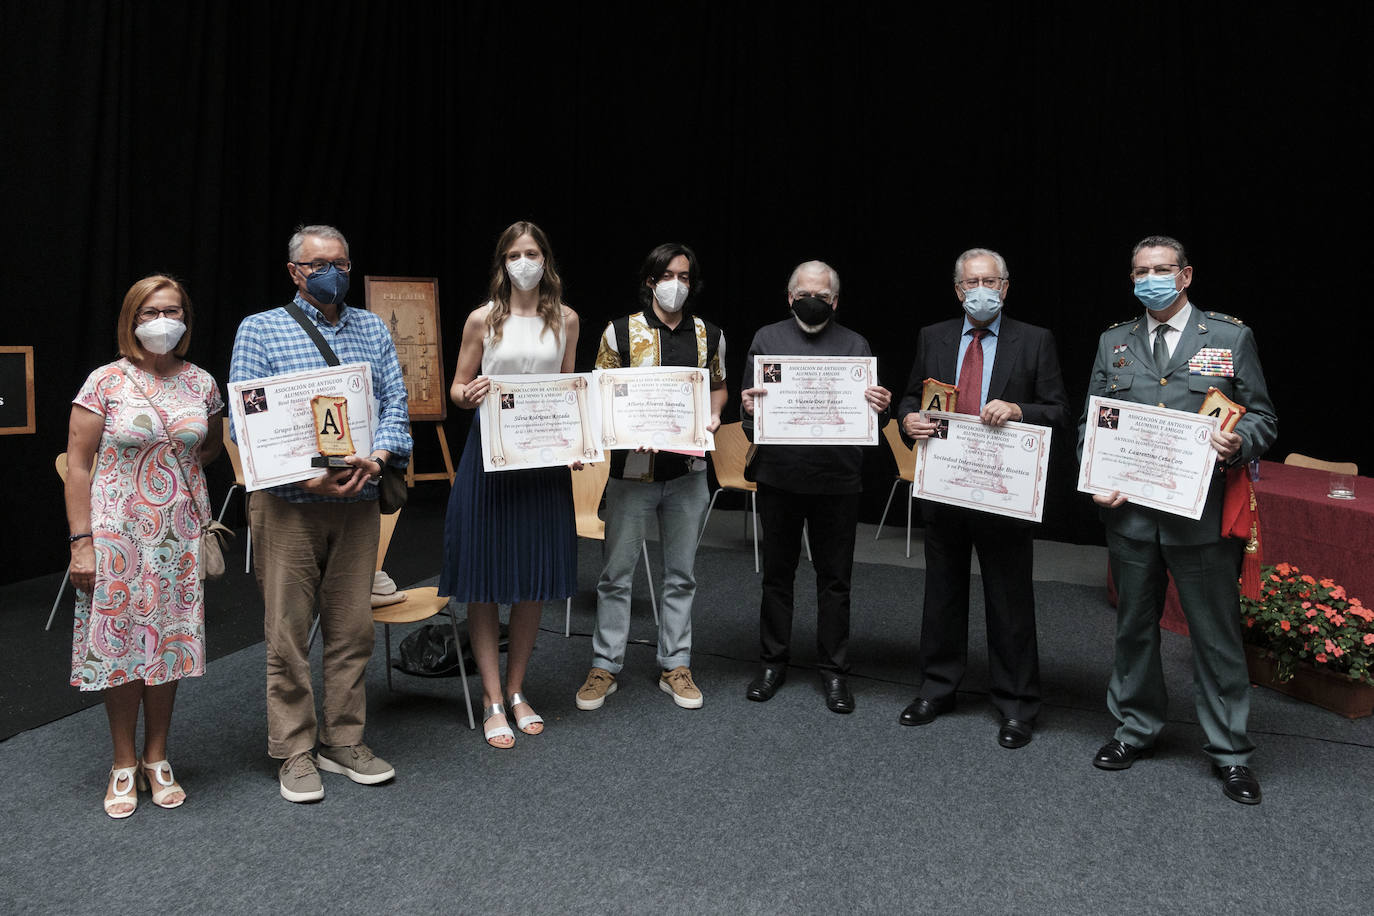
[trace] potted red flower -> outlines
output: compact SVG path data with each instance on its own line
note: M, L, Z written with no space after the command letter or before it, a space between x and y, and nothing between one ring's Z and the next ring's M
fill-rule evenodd
M1352 717L1368 716L1374 708L1374 612L1330 579L1315 577L1288 563L1262 567L1258 598L1241 597L1242 629L1253 681Z

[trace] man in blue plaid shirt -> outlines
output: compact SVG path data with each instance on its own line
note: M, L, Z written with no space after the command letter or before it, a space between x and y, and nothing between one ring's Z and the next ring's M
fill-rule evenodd
M331 226L301 226L290 239L287 269L298 291L293 304L317 330L342 363L369 363L380 412L370 454L347 456L348 468L328 471L320 477L253 492L248 506L256 573L264 595L269 755L283 761L279 774L281 796L294 803L320 800L324 794L319 769L348 776L354 783L377 784L394 778L395 770L362 743L365 715L365 671L375 641L370 599L379 535L377 482L386 463L404 465L412 449L404 380L390 332L379 316L345 304L352 264L344 235ZM329 365L318 346L285 306L247 316L239 327L231 357L230 382L261 378ZM323 640L323 701L318 730L308 653L308 636L317 599Z

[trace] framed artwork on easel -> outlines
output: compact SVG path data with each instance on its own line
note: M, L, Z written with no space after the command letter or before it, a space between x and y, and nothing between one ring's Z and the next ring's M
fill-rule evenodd
M32 346L0 346L0 435L15 434L33 434L36 428L35 405L34 351Z
M391 332L407 388L411 422L439 422L445 420L448 400L444 379L437 278L378 277L366 276L364 280L366 308L383 319Z

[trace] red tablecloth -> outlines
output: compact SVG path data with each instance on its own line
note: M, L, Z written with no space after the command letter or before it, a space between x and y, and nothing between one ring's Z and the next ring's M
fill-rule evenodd
M1327 472L1262 460L1259 479L1255 485L1261 529L1262 562L1271 565L1285 561L1318 578L1329 578L1344 586L1348 594L1368 603L1374 600L1374 480L1356 478L1355 500L1336 500L1328 497L1329 477ZM1170 577L1161 627L1186 635L1188 630L1175 587ZM1108 572L1109 599L1115 605L1116 591Z
M1353 501L1328 498L1329 474L1322 471L1271 462L1260 462L1260 478L1255 484L1260 517L1263 562L1270 565L1285 561L1318 578L1330 578L1345 587L1348 594L1367 603L1374 600L1374 480L1357 477Z

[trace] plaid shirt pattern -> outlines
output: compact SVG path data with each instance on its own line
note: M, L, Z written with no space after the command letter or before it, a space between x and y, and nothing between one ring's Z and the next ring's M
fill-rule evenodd
M392 464L404 466L412 448L405 382L390 333L381 318L367 311L342 305L338 324L330 325L319 310L298 295L294 301L314 323L342 363L364 362L370 365L374 389L380 404L380 417L372 448L390 451ZM328 366L315 344L285 308L281 307L247 316L238 328L231 358L229 381L233 382ZM369 481L358 496L348 500L314 495L291 483L267 489L271 493L291 502L349 502L377 498L377 487ZM238 442L233 428L230 435Z

